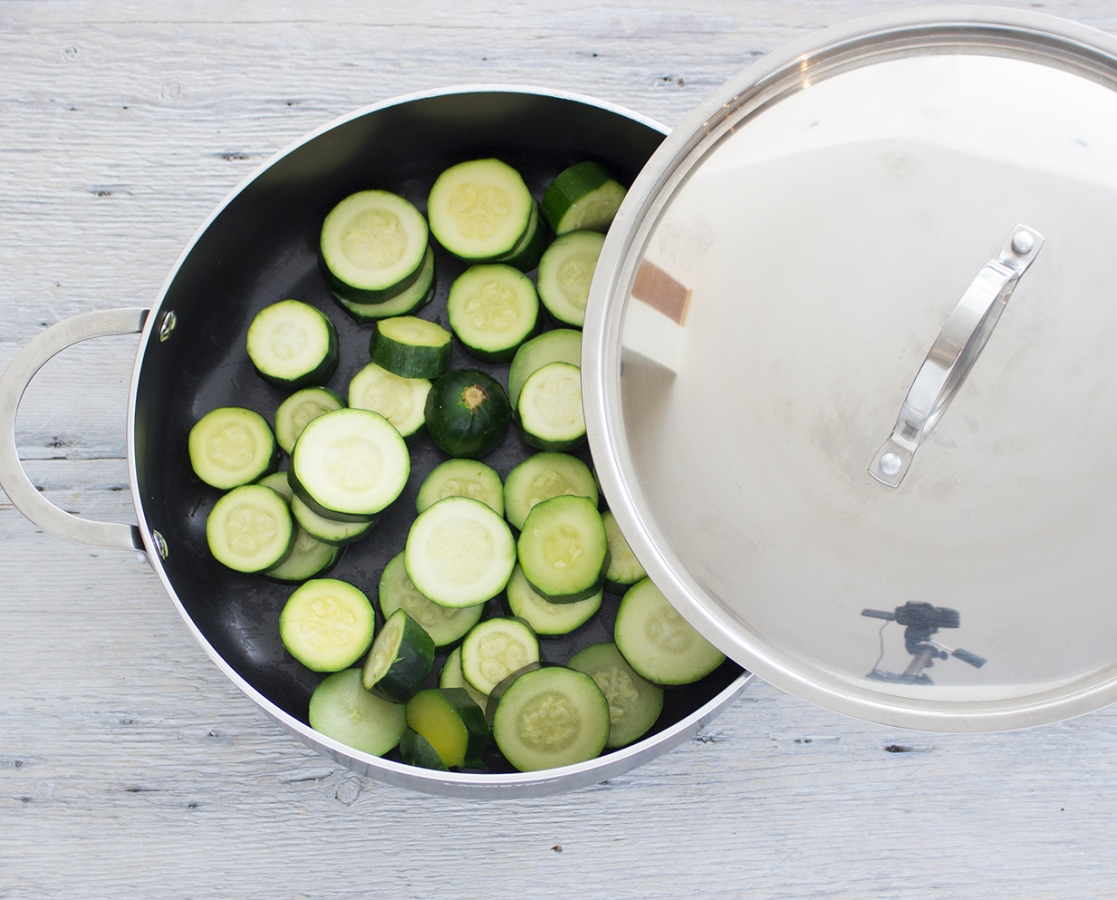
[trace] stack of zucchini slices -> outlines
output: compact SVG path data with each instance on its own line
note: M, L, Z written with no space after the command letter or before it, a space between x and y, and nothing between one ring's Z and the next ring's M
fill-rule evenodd
M226 406L199 419L189 438L190 457L199 479L224 492L206 522L211 552L225 566L302 584L289 596L280 618L280 637L293 658L324 677L309 702L309 724L330 739L374 756L397 750L404 763L433 769L484 768L492 743L513 767L526 771L573 765L638 739L654 727L663 707L664 685L689 684L714 670L725 658L679 617L648 579L601 500L593 473L572 451L585 443L580 381L581 327L596 259L625 190L599 163L580 163L558 175L538 203L516 170L498 159L477 159L450 167L433 183L425 216L403 197L381 190L364 190L344 198L326 215L320 235L320 265L335 301L361 325L370 325L369 362L350 379L345 399L325 385L338 367L338 337L330 318L309 304L287 299L261 310L248 331L247 352L261 377L288 395L275 412L275 432L258 412ZM323 576L336 562L343 546L367 534L411 478L411 445L424 425L433 443L451 458L432 469L418 489L416 513L405 542L381 573L374 604L358 586ZM540 640L571 633L597 615L606 592L622 595L612 642L590 646L560 665L542 663ZM448 287L447 328L414 315L436 295L435 254L430 235L465 267ZM502 443L512 421L534 452L502 477L481 459ZM508 364L506 385L483 370L450 368L454 336L467 354L488 366ZM291 457L287 472L276 472L280 449Z

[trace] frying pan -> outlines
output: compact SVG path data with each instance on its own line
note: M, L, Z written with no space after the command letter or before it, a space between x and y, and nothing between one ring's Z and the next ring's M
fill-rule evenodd
M0 484L29 519L59 537L91 546L143 550L167 592L203 648L230 679L281 725L307 743L356 771L401 786L452 796L521 797L549 794L602 781L659 755L690 736L734 700L751 677L730 661L698 684L668 691L663 716L640 742L576 766L533 773L516 773L494 749L482 770L438 773L357 752L310 729L306 722L309 697L322 676L306 669L286 653L279 638L278 616L293 587L228 570L211 558L205 543L205 518L220 494L193 475L187 452L187 434L198 418L218 406L245 406L271 419L284 395L257 377L244 350L247 327L260 308L282 299L297 298L326 312L338 327L341 362L329 385L344 396L348 381L368 360L369 328L356 325L334 303L319 268L317 249L320 224L331 207L351 192L374 187L402 194L424 211L427 193L439 171L465 159L497 156L519 169L537 199L559 170L587 158L603 162L622 182L630 183L667 132L661 125L631 112L579 95L522 88L470 87L409 96L366 108L321 128L269 161L218 206L182 253L153 308L92 312L58 323L25 346L0 379ZM73 343L100 335L143 331L131 382L127 428L128 463L138 526L86 521L55 508L34 489L20 465L14 439L15 414L26 385L46 360ZM412 472L407 488L367 538L347 548L332 576L354 583L372 597L385 564L403 548L419 483L444 456L424 434L411 442ZM611 639L618 597L607 595L600 615L567 637L541 642L544 661L562 662L587 645ZM447 288L465 266L436 245L437 296L420 315L444 322ZM514 431L485 460L503 476L531 452ZM507 366L480 364L455 346L453 366L482 368L506 384Z

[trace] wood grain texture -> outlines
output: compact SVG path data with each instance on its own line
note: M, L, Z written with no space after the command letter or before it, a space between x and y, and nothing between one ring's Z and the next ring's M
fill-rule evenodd
M140 557L67 545L39 532L0 498L0 683L0 898L296 898L743 897L780 898L1111 897L1117 864L1110 831L1117 804L1117 708L1042 729L995 735L933 735L870 726L829 713L755 682L736 705L697 738L643 768L593 788L545 799L480 803L428 797L355 776L290 738L229 683L198 646ZM334 117L392 96L459 83L556 85L619 103L673 126L710 91L759 56L820 28L898 5L867 0L632 4L388 2L156 3L0 2L0 367L46 325L87 309L152 302L183 247L220 199L275 152ZM83 346L50 363L28 392L18 434L29 475L55 503L88 516L133 520L124 460L124 418L136 338L115 338ZM1013 3L1117 32L1117 6L1094 2Z

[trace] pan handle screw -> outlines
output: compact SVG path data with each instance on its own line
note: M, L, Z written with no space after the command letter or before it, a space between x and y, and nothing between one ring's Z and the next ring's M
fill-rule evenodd
M177 315L172 309L163 316L159 330L159 338L160 342L165 342L170 336L177 324Z

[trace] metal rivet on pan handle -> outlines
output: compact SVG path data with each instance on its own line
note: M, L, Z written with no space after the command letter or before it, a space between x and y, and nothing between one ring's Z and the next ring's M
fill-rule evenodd
M945 323L911 384L891 433L874 457L868 469L869 474L880 483L895 488L904 480L920 443L933 429L958 391L987 342L1021 276L1035 259L1044 244L1044 238L1028 226L1016 225L996 258L991 260L981 269Z

